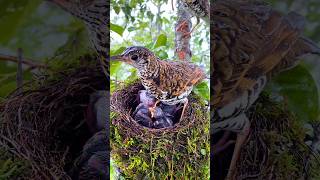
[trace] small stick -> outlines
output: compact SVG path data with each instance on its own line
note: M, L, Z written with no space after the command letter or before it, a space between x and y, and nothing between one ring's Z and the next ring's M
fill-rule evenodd
M23 83L23 77L22 62L22 57L23 51L20 47L18 50L18 59L17 74L16 78L17 84L18 93L21 93L22 92L22 88L21 90Z
M47 68L49 67L45 64L37 63L33 62L36 60L27 59L23 59L22 62L24 64L31 67L32 68ZM19 62L18 57L2 54L0 52L0 61L7 61L17 63Z

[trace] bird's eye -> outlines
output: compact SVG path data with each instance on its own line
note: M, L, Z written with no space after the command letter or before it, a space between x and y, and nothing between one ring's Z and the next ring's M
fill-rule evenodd
M139 58L138 57L137 55L133 55L132 57L131 55L131 59L135 61Z

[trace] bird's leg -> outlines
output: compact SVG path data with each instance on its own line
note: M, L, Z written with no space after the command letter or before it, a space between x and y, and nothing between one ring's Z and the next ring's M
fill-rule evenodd
M160 101L161 100L157 100L153 106L154 107L150 107L149 110L151 114L151 118L154 118L155 109L157 105Z
M182 120L185 110L188 104L188 100L187 98L184 102L184 103L181 115L179 122Z
M227 180L231 180L235 178L234 177L236 172L236 164L239 158L242 146L246 140L250 130L250 122L246 116L244 114L239 117L245 118L243 120L243 126L241 132L240 131L237 135L236 142L232 158L229 168L228 173L226 178Z

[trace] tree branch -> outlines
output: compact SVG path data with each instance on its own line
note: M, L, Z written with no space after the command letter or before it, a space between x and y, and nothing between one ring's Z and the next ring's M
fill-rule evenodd
M191 58L192 54L190 48L190 41L191 37L189 32L191 31L192 24L190 15L183 7L180 1L178 1L178 10L177 15L178 19L176 24L175 27L175 54L178 58L180 60L187 61L191 61Z
M45 64L41 63L35 63L34 60L28 59L22 59L21 63L31 67L32 68L43 68L45 69L49 67ZM8 61L12 62L17 63L19 62L18 57L2 54L0 54L0 61Z
M23 51L20 47L18 50L18 60L17 75L16 74L17 88L19 93L22 92L22 88L21 90L23 83L23 77L22 62Z

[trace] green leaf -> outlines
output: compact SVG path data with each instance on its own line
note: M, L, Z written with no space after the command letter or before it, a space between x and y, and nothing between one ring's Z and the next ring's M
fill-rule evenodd
M133 27L129 27L127 30L130 32L134 31L135 29L136 31L136 28L132 26Z
M313 121L317 119L319 112L319 103L318 90L315 81L308 70L304 66L300 65L293 69L282 73L271 82L268 87L272 92L282 96L287 103L289 109L297 115L300 120L307 122Z
M158 54L159 58L162 59L168 59L168 55L165 51L161 50Z
M209 100L209 96L210 96L209 92L209 88L207 82L204 81L202 82L195 87L193 91L200 96L206 100Z
M120 35L121 36L122 36L125 29L122 27L118 25L111 23L110 24L110 30L111 30Z
M119 69L121 65L121 63L119 62L110 62L110 74L111 76L115 76Z
M205 156L206 154L206 150L205 149L201 149L201 154Z
M110 54L111 56L120 54L127 48L125 47L121 46L123 47L121 47L114 51L111 51Z
M120 7L118 6L113 6L113 9L117 15L118 14L120 13Z
M154 49L162 46L166 46L167 40L167 36L164 34L160 34L157 39L153 47Z

